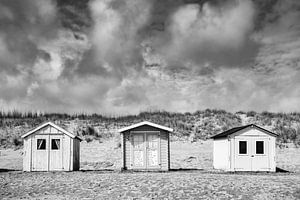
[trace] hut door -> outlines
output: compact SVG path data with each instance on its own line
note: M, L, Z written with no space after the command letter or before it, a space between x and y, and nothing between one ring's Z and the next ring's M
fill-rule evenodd
M63 161L62 140L62 136L60 135L50 135L50 139L49 158L49 170L63 170Z
M48 154L49 144L48 135L36 135L33 140L32 153L32 171L48 171Z
M133 159L133 163L132 163L134 168L145 168L145 144L144 139L145 141L144 134L142 133L140 134L133 134L133 149L132 155Z
M268 152L269 146L269 139L267 138L254 138L256 139L252 139L252 171L268 171L270 170L269 159L269 150Z
M147 148L146 146L147 152L147 168L157 168L159 166L158 157L159 157L158 150L158 134L146 134L147 136Z
M234 169L238 171L251 171L251 159L252 161L251 154L251 140L248 138L238 138L236 139L235 140L234 148L235 153L234 158Z
M268 150L269 146L269 139L267 138L256 138L247 137L243 138L239 138L235 140L235 158L234 162L235 170L242 171L267 171L270 169L269 166L269 154Z

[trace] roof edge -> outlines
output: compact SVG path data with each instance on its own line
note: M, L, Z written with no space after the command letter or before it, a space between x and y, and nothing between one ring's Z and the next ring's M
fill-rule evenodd
M76 138L80 140L81 141L83 140L79 137L74 135L68 131L57 125L52 122L48 121L50 122L46 122L32 129L23 135L22 134L21 138L25 138L26 137L43 128L49 125L55 128L64 133L70 137L72 138Z
M240 126L231 128L220 133L215 134L209 137L210 139L221 138L226 138L227 136L232 134L236 132L245 128L246 128L251 125L250 123L250 125ZM227 132L230 132L234 129L239 129L237 130L232 132L232 133L226 135L222 135Z
M169 132L173 132L173 129L165 126L159 125L148 121L145 121L141 122L134 124L130 126L125 127L118 130L119 133L125 132L125 131L139 127L144 125L148 125L159 129L165 130Z
M277 136L275 137L279 136L279 135L266 129L261 127L254 124L251 124L251 125L256 127L257 128L267 132L271 134L272 135Z
M268 133L268 134L272 135L276 137L279 135L277 134L272 132L257 125L253 124L248 124L248 125L237 127L232 128L222 132L209 137L209 139L213 139L224 138L228 137L228 136L233 134L246 128L250 127L254 127ZM221 135L228 131L229 132L231 132L226 135ZM236 131L232 131L232 132L230 131L234 129L238 129Z

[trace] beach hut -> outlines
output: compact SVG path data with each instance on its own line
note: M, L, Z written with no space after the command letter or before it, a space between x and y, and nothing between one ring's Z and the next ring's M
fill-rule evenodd
M31 130L22 136L24 140L23 171L68 171L79 170L80 143L81 139L64 129L51 122L47 122Z
M229 171L268 171L273 172L276 170L275 151L275 144L277 135L265 129L253 124L244 126L236 127L211 137L213 140L213 165L215 169L219 169Z
M123 169L138 170L151 170L166 171L170 169L170 153L169 136L173 129L163 126L146 121L139 123L120 129L122 143Z

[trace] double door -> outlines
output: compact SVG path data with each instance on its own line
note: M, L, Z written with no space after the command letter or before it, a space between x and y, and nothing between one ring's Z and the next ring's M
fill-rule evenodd
M133 133L132 136L132 164L133 168L138 169L155 169L160 168L160 164L159 159L160 161L159 140L160 142L159 136L159 132L140 132L138 133Z
M52 171L63 170L63 137L62 135L50 135L44 134L46 135L37 135L33 137L32 154L32 170L35 171Z
M235 171L269 171L270 167L269 145L269 138L244 137L239 137L234 140L234 167Z

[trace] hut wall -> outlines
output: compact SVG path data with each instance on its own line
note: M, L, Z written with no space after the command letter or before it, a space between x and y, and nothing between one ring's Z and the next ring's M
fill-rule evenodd
M215 139L213 142L213 167L216 169L228 170L229 168L229 143L227 138L221 138L219 139Z
M28 137L24 139L23 150L23 171L31 171L31 158L32 156L31 147L32 141L31 143L32 138L30 137Z
M73 150L74 154L73 161L73 169L74 171L78 171L80 167L80 141L77 139L73 139L74 146Z
M159 150L158 148L159 155L160 161L159 159L160 166L160 170L169 170L170 165L169 154L169 133L163 130L153 127L146 125L145 125L126 131L122 134L123 140L122 144L123 144L122 148L124 152L123 153L123 168L126 169L133 169L132 164L132 154L131 150L132 146L132 139L131 132L136 132L136 131L140 132L155 131L159 131L160 133L159 142Z
M74 139L63 133L52 126L49 125L24 138L24 144L23 167L23 171L48 171L50 166L49 163L52 162L52 163L60 161L62 165L62 168L55 168L54 170L70 171L75 170L79 170L80 166L80 142L78 139ZM56 138L61 139L60 148L61 154L57 154L53 153L51 155L59 157L50 157L51 145L51 139ZM45 138L46 140L47 151L42 154L39 154L41 150L37 150L36 141L39 138ZM42 168L35 169L36 164L36 156L39 156L39 167L42 162L44 167Z

